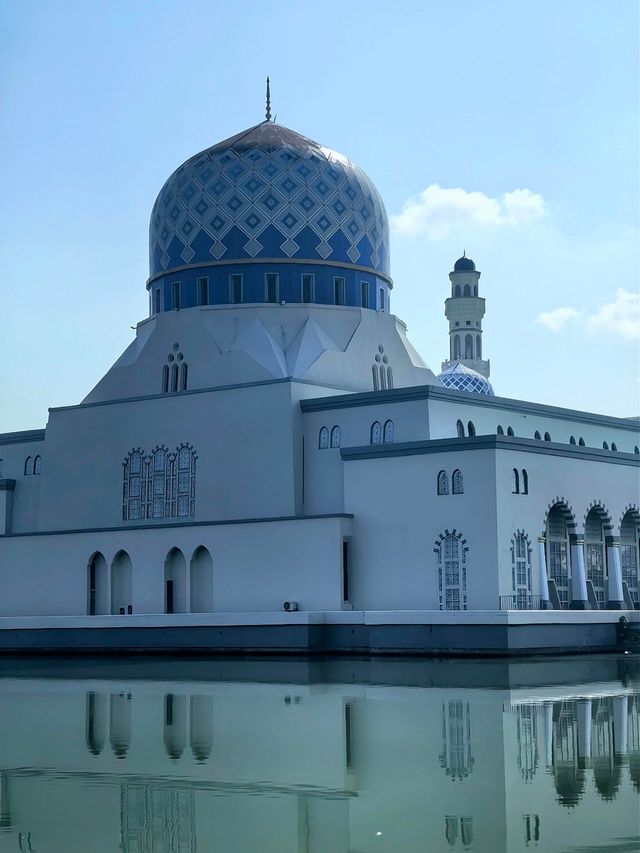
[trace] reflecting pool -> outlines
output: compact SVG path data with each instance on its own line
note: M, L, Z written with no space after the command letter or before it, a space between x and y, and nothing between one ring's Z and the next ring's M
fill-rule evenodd
M640 850L640 658L627 655L503 662L492 660L179 660L148 659L0 660L0 851L44 853L195 853L434 853L448 851L634 851Z

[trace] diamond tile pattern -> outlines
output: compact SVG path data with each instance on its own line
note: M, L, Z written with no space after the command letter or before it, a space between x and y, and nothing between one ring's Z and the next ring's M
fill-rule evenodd
M444 386L452 389L478 393L491 396L495 394L490 382L480 374L458 362L442 373L438 377Z
M152 211L150 229L150 274L154 275L179 266L217 260L229 261L259 257L292 258L302 260L327 260L367 267L389 275L389 245L388 222L383 202L374 185L360 168L343 156L275 123L266 121L191 157L171 175L160 192ZM308 227L317 237L316 247L302 249L295 237ZM247 237L238 241L238 230Z

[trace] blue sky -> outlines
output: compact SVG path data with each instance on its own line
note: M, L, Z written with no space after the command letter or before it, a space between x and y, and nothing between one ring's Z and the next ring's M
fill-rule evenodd
M46 424L48 406L79 403L131 340L133 325L147 314L148 218L156 195L167 176L189 155L263 119L264 75L271 75L273 108L279 122L349 156L365 169L379 188L392 221L393 311L408 322L411 340L436 372L448 346L443 306L453 261L466 249L482 272L481 292L487 299L483 350L491 360L493 385L500 395L619 415L640 414L638 313L638 4L633 0L533 0L437 0L303 4L288 2L143 2L2 2L0 145L3 197L0 207L0 310L4 369L0 374L0 430L38 428Z

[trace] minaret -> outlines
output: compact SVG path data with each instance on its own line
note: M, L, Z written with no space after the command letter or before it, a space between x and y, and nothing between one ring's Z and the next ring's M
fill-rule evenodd
M458 362L488 378L490 374L490 361L482 359L482 321L485 311L485 300L478 295L480 272L476 270L475 263L465 254L455 262L453 271L449 275L451 286L451 295L445 302L445 315L449 322L450 350L449 360L442 363L443 372Z

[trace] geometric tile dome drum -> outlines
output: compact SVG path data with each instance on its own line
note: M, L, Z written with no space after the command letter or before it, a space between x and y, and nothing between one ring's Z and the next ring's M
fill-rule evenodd
M494 396L494 391L491 384L484 376L460 363L456 362L440 374L438 378L445 387L460 390Z
M168 178L153 207L150 224L150 276L187 265L261 258L324 261L364 267L389 276L389 235L386 211L378 191L364 172L346 157L271 121L264 121L191 157Z

